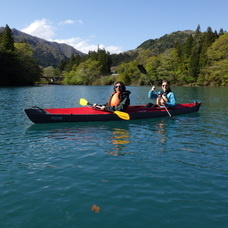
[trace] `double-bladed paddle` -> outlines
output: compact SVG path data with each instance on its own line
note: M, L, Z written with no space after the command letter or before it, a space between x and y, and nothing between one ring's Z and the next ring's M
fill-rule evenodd
M149 76L146 70L143 66L144 65L137 65L137 66L141 73L145 74L147 78L147 79L149 82L152 87L153 85L151 81L150 82ZM164 106L167 112L171 119L172 118L173 119L172 115L171 115L166 106Z
M120 111L113 111L114 115L115 114L120 118L124 120L130 120L130 117L128 113ZM86 100L87 99L81 98L79 102L81 106L82 104L82 106L91 105L91 106L93 105ZM104 111L106 111L105 109Z

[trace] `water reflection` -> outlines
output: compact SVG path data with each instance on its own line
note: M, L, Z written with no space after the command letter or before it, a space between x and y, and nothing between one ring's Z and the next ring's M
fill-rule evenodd
M125 123L118 123L114 122L104 123L99 122L95 123L87 123L67 124L69 123L61 124L52 124L32 125L27 129L26 133L32 140L32 138L36 141L44 141L51 146L51 144L58 145L58 149L63 148L70 148L75 150L86 151L90 151L91 154L91 148L97 152L104 151L110 155L119 156L117 155L122 155L125 153L123 151L127 144L131 143L130 139L129 126Z
M131 153L141 153L141 147L145 152L145 148L154 148L154 146L160 144L159 148L164 148L165 143L166 144L169 137L170 131L173 131L172 127L176 125L175 121L167 119L163 119L122 122L111 122L105 123L101 122L93 123L68 123L50 124L32 125L27 129L26 134L29 138L31 143L41 142L45 144L46 148L50 148L52 150L56 149L56 151L62 150L81 151L87 151L91 154L94 150L98 153L104 152L113 156L122 156Z
M107 153L111 155L116 156L124 155L125 154L121 152L126 146L126 145L130 143L130 138L129 131L128 129L118 128L114 128L112 134L111 138L110 138L113 145L112 151L108 151Z
M162 121L157 122L156 126L156 130L160 137L160 140L161 144L165 144L167 140L167 122L164 121L164 120L160 120Z

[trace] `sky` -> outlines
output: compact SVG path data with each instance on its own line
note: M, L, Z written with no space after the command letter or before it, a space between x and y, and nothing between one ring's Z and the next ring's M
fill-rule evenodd
M7 25L12 29L13 28L34 36L50 41L69 44L78 50L84 53L97 50L99 44L99 47L111 53L118 53L123 52L137 48L140 44L149 39L156 39L176 31L191 30L195 30L199 24L202 32L206 31L209 25L213 31L222 29L228 32L228 0L128 0L41 0L37 1L29 0L0 0L0 27Z

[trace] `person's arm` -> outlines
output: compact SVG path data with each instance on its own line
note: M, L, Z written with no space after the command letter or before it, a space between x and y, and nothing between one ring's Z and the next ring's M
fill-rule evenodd
M165 102L165 105L171 108L174 108L176 105L176 101L175 94L172 92L171 92L167 94L168 102Z
M158 97L157 93L151 90L148 92L148 98L152 99L156 99Z

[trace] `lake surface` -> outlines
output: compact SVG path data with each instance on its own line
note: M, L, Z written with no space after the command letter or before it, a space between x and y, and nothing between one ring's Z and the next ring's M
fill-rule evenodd
M180 103L186 103L194 101L201 101L202 105L198 113L177 116L175 121L168 117L155 119L108 122L84 123L33 124L26 116L23 109L38 106L44 108L50 108L79 107L79 98L85 98L91 102L105 103L112 91L112 86L36 86L38 87L6 88L0 88L0 178L0 228L16 227L23 228L57 227L88 228L95 227L132 228L136 227L149 228L153 227L166 228L201 228L228 227L228 116L228 88L198 88L172 87ZM147 97L147 93L150 87L127 87L131 92L131 104L145 104L150 101ZM100 208L97 212L91 210L93 204Z

